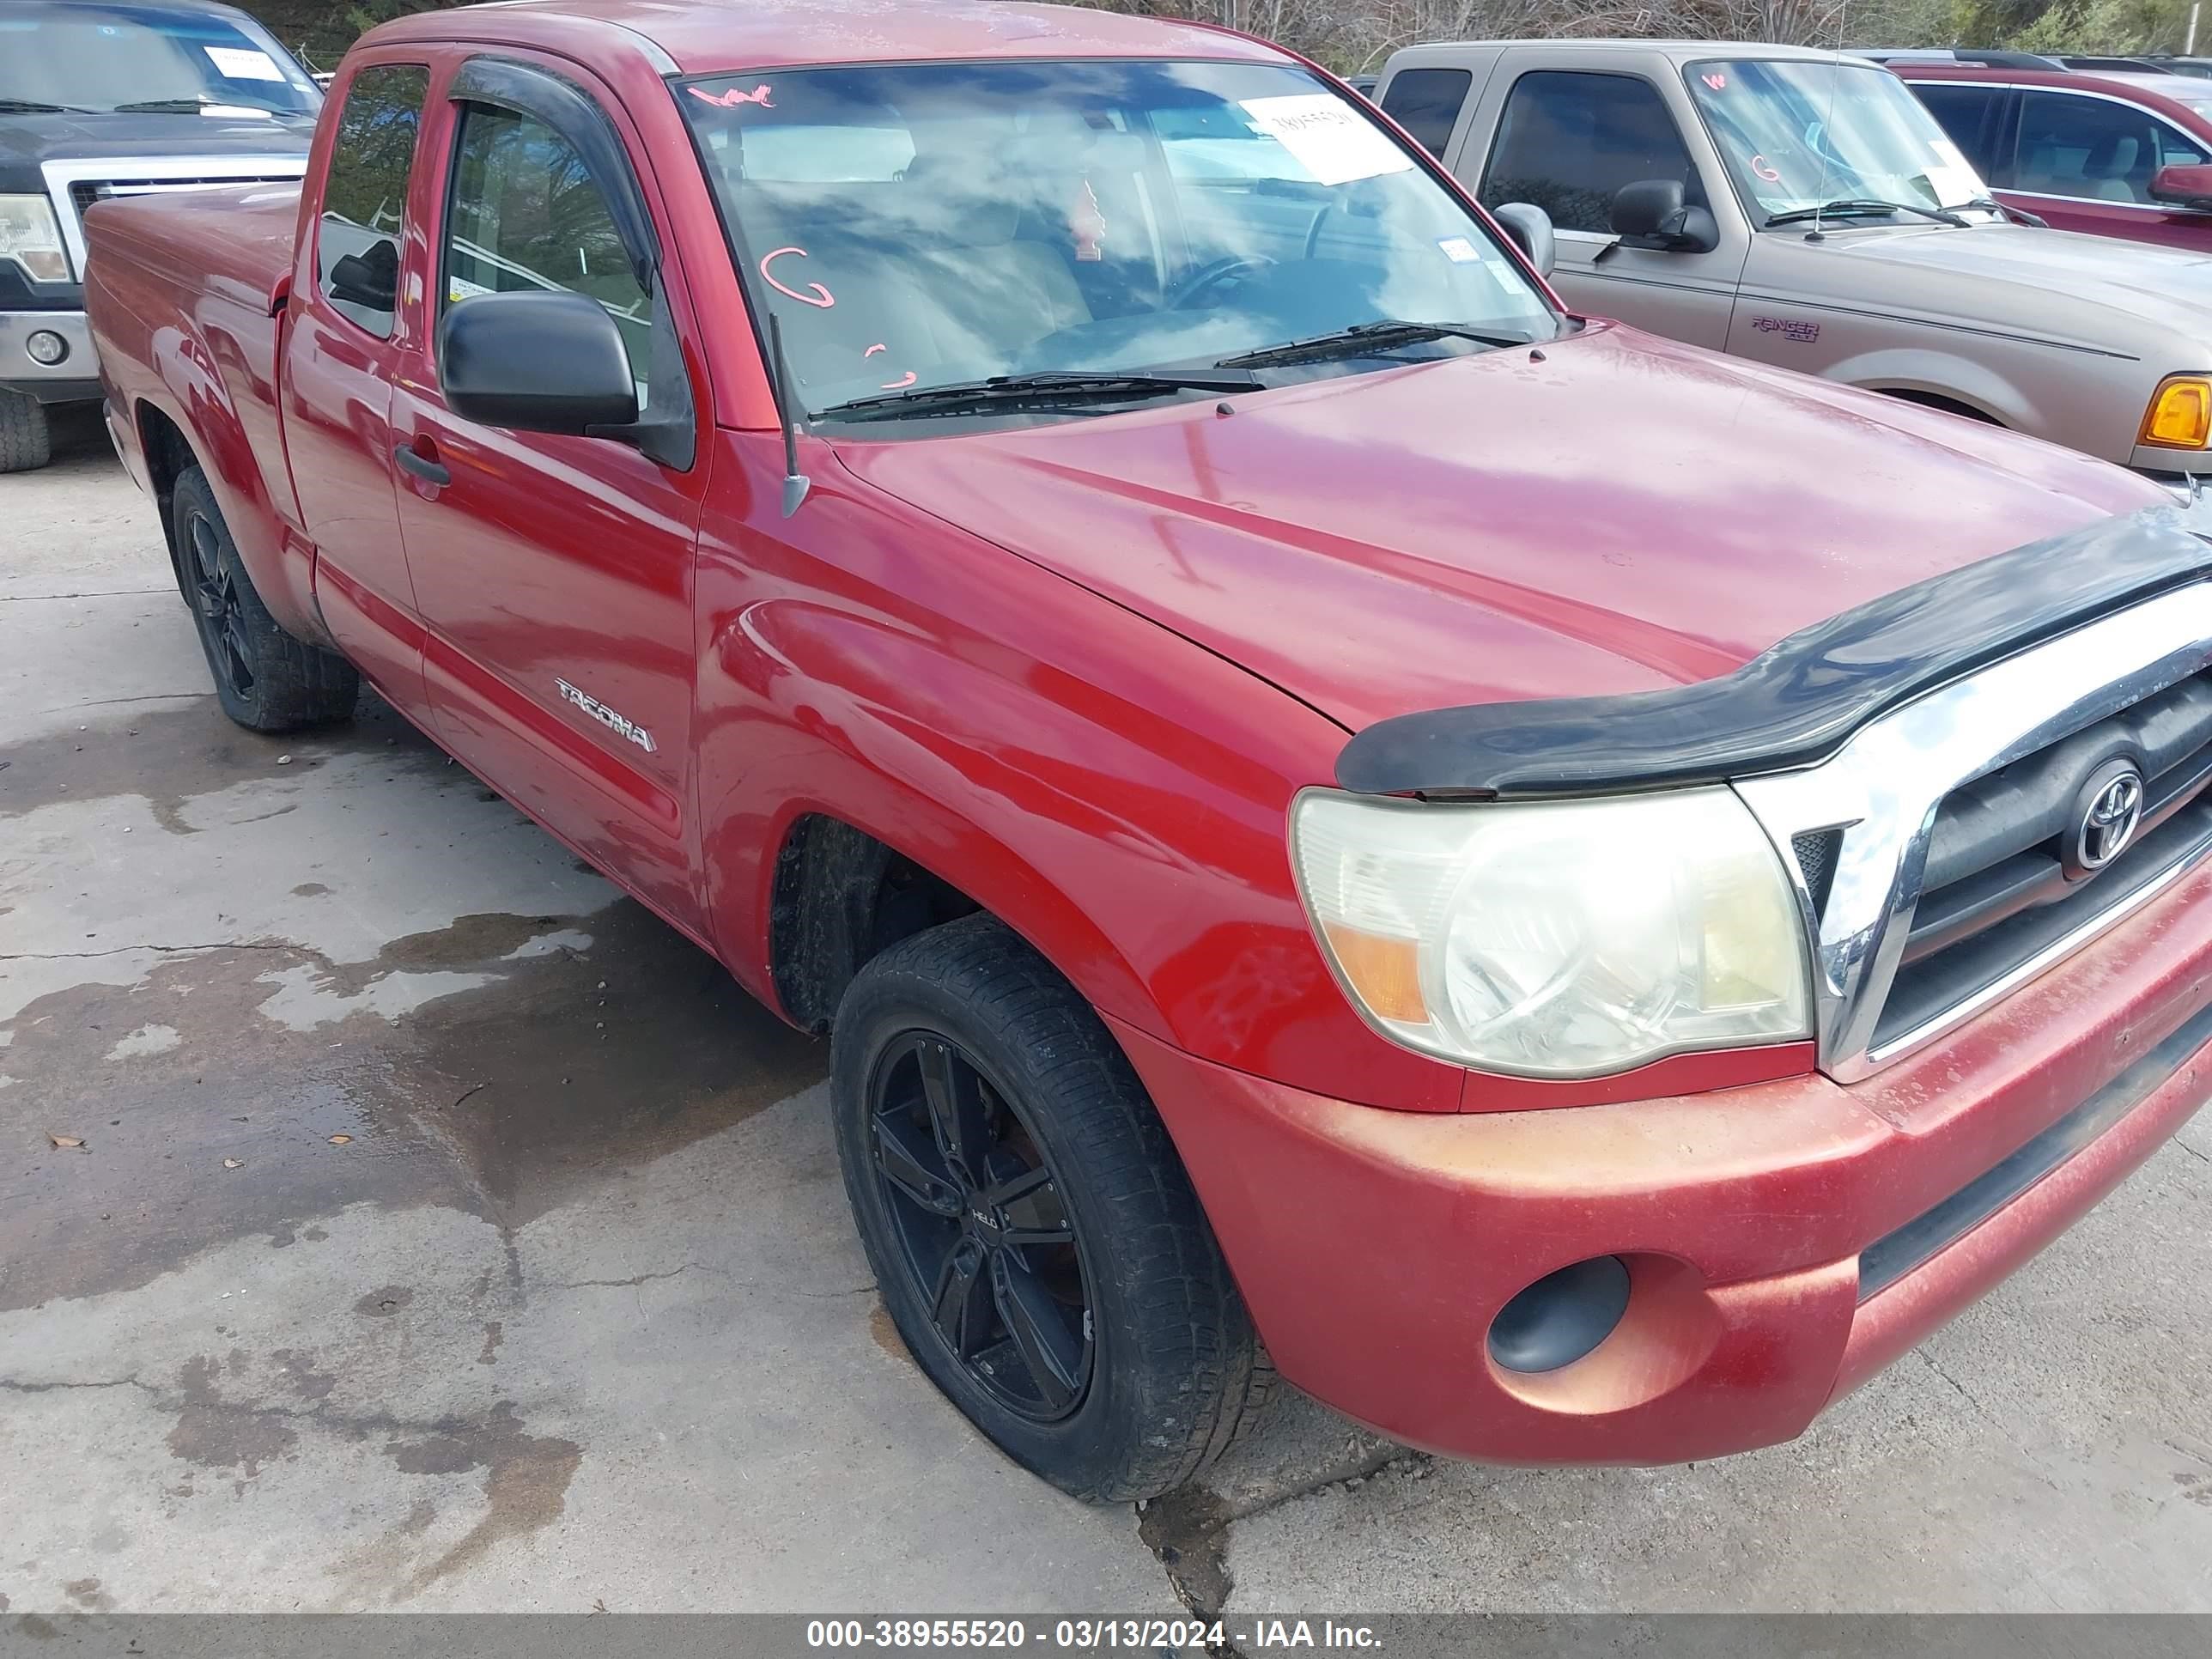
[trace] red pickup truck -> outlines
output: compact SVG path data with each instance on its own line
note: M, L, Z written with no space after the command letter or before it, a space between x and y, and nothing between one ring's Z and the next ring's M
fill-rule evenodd
M92 209L89 303L115 444L160 511L225 709L261 731L346 717L357 677L799 1026L830 1033L836 1129L854 1212L889 1310L923 1370L1010 1455L1086 1498L1155 1493L1189 1476L1247 1420L1268 1370L1405 1441L1474 1459L1556 1463L1694 1459L1781 1441L2057 1234L2212 1094L2212 550L2154 484L2029 440L1565 313L1531 258L1380 112L1278 48L1208 27L981 0L771 0L745 7L527 0L408 17L368 33L337 72L301 190L149 198Z

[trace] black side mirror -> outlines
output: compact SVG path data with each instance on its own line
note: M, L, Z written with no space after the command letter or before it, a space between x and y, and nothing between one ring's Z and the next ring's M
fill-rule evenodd
M1492 216L1540 274L1548 279L1555 264L1555 240L1553 223L1544 209L1528 203L1508 203L1492 210Z
M638 418L635 384L618 326L605 308L586 295L566 290L520 290L471 296L447 308L439 330L440 382L448 406L455 415L488 425L517 430L584 435L623 435L602 429L631 428Z
M1679 179L1648 179L1624 185L1613 198L1610 216L1613 231L1627 246L1674 252L1710 252L1719 246L1718 227L1709 209L1685 204L1685 186Z
M398 263L397 244L380 240L362 253L349 253L339 258L330 268L329 278L331 298L374 310L389 312L395 307Z

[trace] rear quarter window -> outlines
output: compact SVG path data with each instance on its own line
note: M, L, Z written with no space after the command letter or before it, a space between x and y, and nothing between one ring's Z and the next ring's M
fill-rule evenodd
M1471 88L1471 73L1464 69L1414 67L1395 76L1384 91L1380 106L1435 158L1443 161L1460 112Z
M393 328L400 233L409 180L428 81L427 66L379 64L359 70L349 85L333 143L317 235L318 283L334 309L371 334L388 338ZM358 259L341 295L332 275L340 259Z

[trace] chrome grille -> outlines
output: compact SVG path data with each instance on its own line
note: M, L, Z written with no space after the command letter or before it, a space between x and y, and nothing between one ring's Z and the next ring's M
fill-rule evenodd
M1735 787L1765 826L1794 880L1817 944L1814 987L1823 1067L1850 1081L1921 1047L2094 939L2212 854L2212 584L2171 591L2013 656L1906 705L1859 731L1831 761L1798 773L1740 781ZM2143 820L2122 852L2100 871L2069 870L2064 854L2091 775L2118 757L2145 778Z
M143 157L67 158L43 162L40 167L58 217L72 269L82 279L86 258L82 216L94 203L112 198L222 186L296 183L304 173L307 157L304 153L229 157Z

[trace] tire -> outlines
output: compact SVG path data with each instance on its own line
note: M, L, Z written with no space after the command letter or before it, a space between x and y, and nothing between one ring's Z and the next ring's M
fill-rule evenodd
M838 1148L850 1202L886 1309L923 1372L1008 1456L1066 1492L1092 1503L1150 1498L1181 1485L1231 1443L1263 1383L1249 1319L1169 1136L1126 1058L1091 1007L1045 961L995 919L977 914L906 939L867 963L844 995L833 1028L832 1085ZM963 1122L955 1137L987 1147L988 1181L948 1152L945 1121Z
M191 611L222 706L230 720L251 730L274 734L349 718L360 694L357 672L343 659L295 638L276 623L255 591L200 467L183 471L174 486L172 515L173 545L180 588Z
M51 459L51 431L49 417L44 406L27 394L0 389L0 473L34 470L46 465Z

